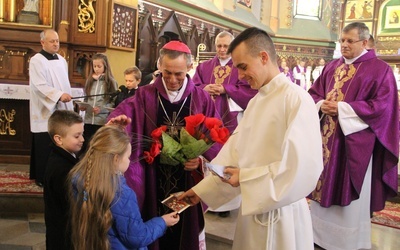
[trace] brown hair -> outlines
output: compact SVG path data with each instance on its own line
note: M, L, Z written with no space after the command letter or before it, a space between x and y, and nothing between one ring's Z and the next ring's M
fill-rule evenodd
M117 89L117 84L112 73L110 65L107 56L104 54L99 53L94 55L93 54L90 64L90 71L86 81L85 88L86 95L89 95L93 85L94 81L93 75L94 71L93 66L93 61L96 60L102 60L104 67L104 80L106 84L105 94L106 93L114 93ZM109 101L110 97L109 95L105 95L105 101Z
M134 76L136 80L140 80L142 77L142 73L138 67L134 66L132 67L130 67L126 69L125 68L124 75L133 74L134 74Z
M77 124L83 123L83 120L81 116L77 113L73 111L67 110L56 110L50 117L48 121L48 132L52 140L54 141L53 137L56 135L65 136L67 133L67 131L72 125Z
M101 127L95 134L90 142L88 151L80 162L73 168L69 174L70 202L72 241L74 249L110 249L110 244L107 235L108 231L112 225L112 216L110 208L111 204L114 199L120 185L115 157L121 157L125 152L130 141L129 137L124 130L117 126L110 125Z

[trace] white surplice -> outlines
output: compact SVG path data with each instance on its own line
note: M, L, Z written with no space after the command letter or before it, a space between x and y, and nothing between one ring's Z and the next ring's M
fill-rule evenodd
M306 75L305 75L301 73L306 72L305 69L306 71L305 67L301 67L300 65L297 65L300 71L299 70L298 72L296 67L293 68L293 76L295 80L299 80L300 82L300 86L304 89L306 89Z
M311 211L315 243L326 249L333 250L344 250L367 249L371 249L371 232L370 207L371 184L372 168L372 155L369 163L362 187L359 199L352 202L347 206L340 206L334 205L328 208L321 207L317 202L311 201ZM342 130L345 136L368 128L368 125L360 119L350 105L344 102L338 102L338 119ZM319 109L323 101L319 101L316 106Z
M219 165L240 167L239 187L235 188L221 181L218 177L208 176L192 189L200 196L203 201L213 209L241 194L242 202L238 216L233 248L238 250L247 249L286 249L307 250L314 249L310 212L305 198L315 187L323 168L322 157L322 144L319 129L319 121L315 104L308 93L293 83L283 75L279 74L266 85L259 89L259 93L250 101L241 121L233 134L212 162Z
M72 101L65 103L59 101L59 99L63 93L71 94L71 88L68 75L68 68L66 60L61 55L57 54L59 60L47 60L42 54L38 53L30 59L29 69L30 101L30 120L31 132L36 133L47 132L48 119L56 109L65 110L73 110L73 106Z

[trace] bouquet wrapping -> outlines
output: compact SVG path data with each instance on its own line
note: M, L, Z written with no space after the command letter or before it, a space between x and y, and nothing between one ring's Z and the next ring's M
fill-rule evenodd
M144 151L144 157L147 163L151 164L158 155L160 155L160 163L175 166L187 162L187 160L196 158L205 152L215 143L219 143L223 144L229 139L229 130L225 127L223 127L222 121L216 118L205 117L203 114L196 114L184 118L186 122L186 127L180 129L179 135L175 138L166 133L167 129L167 126L162 126L152 131L151 135L152 143L149 151Z

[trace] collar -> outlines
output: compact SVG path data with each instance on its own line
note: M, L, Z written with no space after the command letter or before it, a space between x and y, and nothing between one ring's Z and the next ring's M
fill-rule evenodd
M43 55L46 59L51 60L58 60L58 57L56 53L55 54L51 54L46 51L42 49L39 53Z
M168 90L165 83L164 79L161 76L162 80L162 83L167 94L168 98L171 103L177 102L181 100L187 86L188 80L188 79L189 78L185 77L182 87L179 90L175 91Z
M218 59L221 66L225 66L227 63L228 65L228 63L231 59L231 57L230 57L226 59Z
M350 59L347 59L343 57L343 58L345 62L345 64L351 64L353 63L359 58L369 52L365 49L364 49L362 53L358 56L354 58Z

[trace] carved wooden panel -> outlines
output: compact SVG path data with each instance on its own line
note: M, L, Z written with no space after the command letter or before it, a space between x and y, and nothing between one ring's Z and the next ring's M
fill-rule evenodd
M182 13L177 13L170 9L147 2L141 2L138 7L139 13L139 27L138 42L137 65L144 75L154 71L160 48L167 42L174 39L178 39L186 43L191 50L193 55L197 55L197 46L201 43L205 43L209 52L215 51L215 44L214 46L215 35L224 30L229 30L228 28L219 26L215 24L209 23ZM238 30L233 33L239 34Z
M2 99L0 103L0 155L4 154L21 155L29 155L30 153L31 141L29 115L29 100L22 100Z
M71 87L85 87L86 79L89 74L90 68L90 61L93 55L97 53L101 53L105 51L105 49L100 50L99 48L93 47L95 48L81 47L77 46L70 49L69 52L69 58L72 60L69 64L69 74L71 85Z
M156 69L156 65L158 54L158 44L157 40L158 32L155 28L153 24L153 20L149 12L139 18L139 29L138 40L137 59L136 64L138 68L142 71L143 76L155 71Z
M69 39L71 43L78 45L101 46L106 46L107 31L106 26L107 26L105 13L107 13L106 1L78 0L74 0L72 6L72 12L71 17Z
M297 65L300 59L306 59L306 67L309 66L313 68L317 65L320 58L324 58L327 63L332 60L334 48L319 47L315 47L300 45L289 45L276 43L275 46L277 53L278 57L278 66L282 60L285 59L289 68L292 69Z

